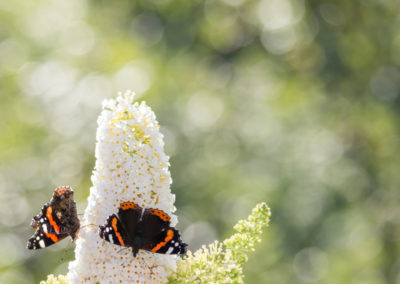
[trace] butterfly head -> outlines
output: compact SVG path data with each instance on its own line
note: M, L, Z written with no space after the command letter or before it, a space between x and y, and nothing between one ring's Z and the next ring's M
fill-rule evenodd
M63 186L56 188L54 191L53 198L56 199L60 200L67 199L71 197L73 197L73 193L74 193L72 188L68 186Z

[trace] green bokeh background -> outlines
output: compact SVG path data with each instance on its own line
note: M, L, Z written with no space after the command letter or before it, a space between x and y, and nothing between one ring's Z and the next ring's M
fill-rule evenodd
M151 106L160 122L170 160L180 230L193 251L217 238L221 240L233 233L232 226L238 219L246 217L257 202L266 201L272 209L271 225L263 235L263 240L244 267L246 283L358 283L367 284L400 283L400 146L399 142L400 104L400 2L388 0L321 1L275 0L146 0L128 1L42 0L0 1L0 283L37 283L51 273L67 273L67 262L73 259L73 244L67 240L45 250L33 252L25 249L26 241L34 231L29 226L30 219L50 197L54 187L68 184L74 188L79 212L83 213L91 184L90 176L94 163L96 120L101 110L101 100L115 96L118 91L132 89Z

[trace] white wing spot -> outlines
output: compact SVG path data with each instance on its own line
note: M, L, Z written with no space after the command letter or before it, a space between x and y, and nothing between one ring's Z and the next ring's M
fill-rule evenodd
M114 243L111 233L108 237L109 241L112 243Z
M167 254L171 254L174 250L174 248L173 247L169 247L169 248L166 253Z
M40 247L43 248L45 247L45 244L43 240L40 240L39 243Z

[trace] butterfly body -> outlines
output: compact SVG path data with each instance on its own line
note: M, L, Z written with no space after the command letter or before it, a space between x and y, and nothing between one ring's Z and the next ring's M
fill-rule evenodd
M69 236L71 236L73 240L75 240L79 231L80 223L77 213L75 201L73 199L73 192L72 188L66 186L55 188L51 201L43 205L41 212L32 218L31 225L36 231L32 237L28 241L27 248L35 250L47 247Z
M140 249L163 254L184 254L187 250L187 245L181 241L179 232L174 228L170 226L170 216L161 210L155 209L144 209L132 202L125 202L120 205L119 212L108 217L104 226L100 226L100 237L109 242L118 245L132 248L133 255L136 256Z

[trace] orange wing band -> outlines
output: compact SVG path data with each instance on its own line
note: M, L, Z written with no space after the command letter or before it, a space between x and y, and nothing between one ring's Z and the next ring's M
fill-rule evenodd
M157 251L168 243L174 236L174 231L171 229L170 228L167 232L167 235L164 241L162 242L161 242L150 251L155 252Z
M161 210L157 209L149 209L150 213L157 216L161 219L166 222L170 222L170 216L168 214Z
M117 218L114 217L112 221L112 226L114 230L115 234L117 237L119 241L122 246L125 246L125 244L119 232L118 232L116 224L117 224Z
M54 220L52 216L52 208L50 207L49 206L46 213L46 217L47 217L49 221L51 226L53 227L57 234L61 233L60 232L60 229L56 222Z
M45 233L46 237L50 238L50 239L55 243L59 241L59 237L58 239L57 235L53 234Z
M134 210L138 209L139 206L136 204L132 202L124 202L120 204L120 208L123 210L134 209Z

